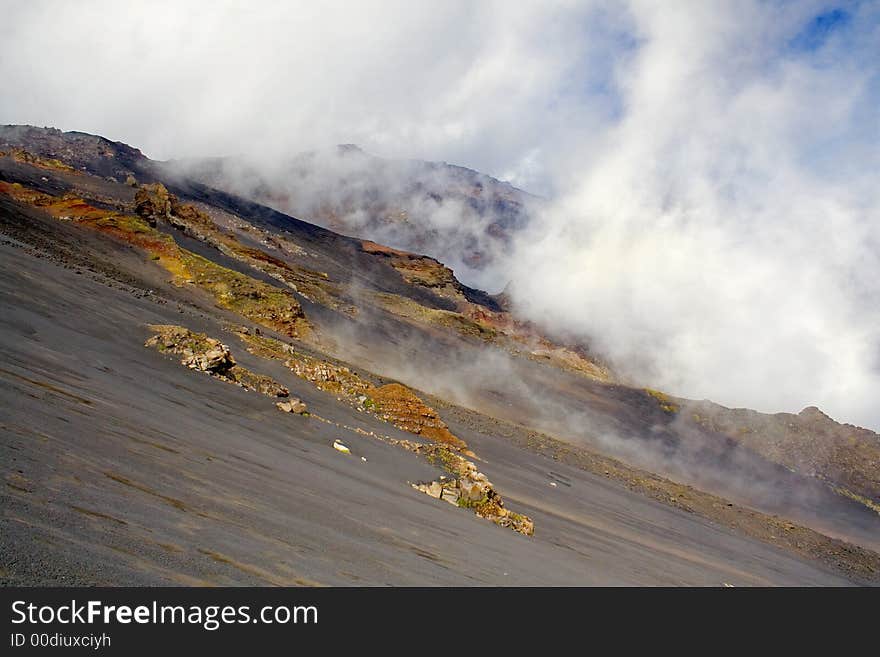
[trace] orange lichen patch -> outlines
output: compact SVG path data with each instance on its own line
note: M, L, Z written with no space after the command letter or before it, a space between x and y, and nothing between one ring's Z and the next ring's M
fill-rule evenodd
M33 190L18 183L8 183L0 180L0 192L8 195L19 201L35 205L43 206L48 205L54 201L56 197L40 192Z
M360 409L393 424L400 429L438 443L445 444L460 450L466 449L466 443L451 433L436 411L428 406L409 388L397 383L377 387L345 366L339 365L304 354L294 348L269 337L238 333L239 337L247 344L250 352L260 357L282 360L291 371L301 378L308 381L320 390L331 393Z
M577 372L599 381L610 382L613 376L609 369L593 360L579 349L560 346L543 337L529 324L514 320L509 313L492 311L476 304L467 302L458 305L464 312L435 309L422 305L410 298L388 293L375 293L369 297L381 308L397 316L422 324L427 324L453 330L460 334L509 348L511 353L523 355L535 361L546 361L557 367Z
M96 219L90 218L79 221L81 225L87 226L144 250L155 260L172 275L172 281L179 285L190 278L191 274L183 259L183 253L171 237L149 229L148 225L129 215L110 214Z
M291 337L305 339L313 337L313 329L306 319L301 306L289 290L282 289L218 265L196 254L180 249L182 261L191 275L191 281L211 294L216 300L220 307L228 309L261 325Z
M204 241L226 255L267 274L287 287L307 298L334 309L353 315L353 308L341 302L342 290L337 286L327 281L327 274L291 264L261 249L242 244L235 235L220 228L208 214L194 205L182 203L158 182L150 188L144 187L138 212L153 220L160 219L181 230L188 235ZM297 247L289 242L291 251ZM276 244L281 245L280 241L275 239ZM294 335L285 330L287 335Z
M57 219L64 221L73 221L82 226L103 233L147 251L154 259L174 276L174 280L179 283L188 279L191 275L182 261L180 250L172 238L156 231L138 217L94 207L82 199L68 195L57 197L42 193L17 184L0 183L0 193L8 194L17 200L41 208Z
M459 285L451 269L430 258L424 257L411 257L406 259L400 258L394 258L391 264L399 272L406 282L432 288L447 288L439 292L443 296L464 299L458 288Z
M434 409L428 406L408 388L398 383L392 383L370 390L369 396L375 404L379 414L399 428L410 433L422 436L434 442L447 444L462 449L466 447L466 443L453 435Z
M576 351L567 348L554 346L549 348L539 348L531 351L528 356L534 360L547 360L558 367L579 372L595 380L609 382L613 380L609 369L583 356Z
M335 365L329 362L306 356L295 351L291 358L285 361L285 365L291 369L298 376L314 384L318 389L335 394L353 397L367 393L372 389L371 384L352 372L347 367Z
M463 287L455 278L452 270L436 260L367 241L361 243L364 252L385 256L391 265L407 283L426 287L439 296L454 302L455 310L442 310L425 306L410 298L390 293L375 293L371 299L381 308L398 316L423 324L430 324L453 330L463 335L509 347L515 353L519 353L531 359L547 361L557 367L578 372L596 380L607 382L613 380L610 370L591 358L583 348L562 346L549 340L533 325L519 320L507 310L494 310L484 305L470 301Z
M516 319L509 311L493 311L474 303L460 304L460 314L479 327L483 334L491 333L509 340L508 344L517 345L518 350L524 350L525 355L532 360L548 362L559 368L578 372L598 381L610 382L614 379L611 370L593 358L583 346L567 346L555 343L543 335L533 324Z
M408 252L366 240L361 242L361 246L364 252L384 256L389 258L389 264L400 273L406 282L432 288L441 288L434 291L443 296L456 299L465 300L464 296L460 293L460 284L455 278L452 270L433 258Z
M645 392L656 400L661 409L668 414L676 414L681 409L678 405L674 403L670 397L663 392L648 388L644 388Z
M461 334L480 338L488 341L496 337L495 332L469 319L459 312L431 308L422 305L410 298L388 293L375 293L369 297L380 307L396 316L409 319L422 324L432 324L437 326L454 330Z
M172 217L184 222L185 225L194 225L212 231L217 229L216 225L212 219L204 212L198 209L195 205L179 203L175 197L171 196L172 201L171 208Z
M123 216L114 211L97 208L89 204L83 199L71 194L67 194L60 196L53 196L24 186L18 183L8 183L0 181L0 192L8 195L18 201L42 208L57 218L67 220L90 220L94 222L110 217ZM132 218L138 225L131 225L132 230L139 232L149 232L150 228L136 218Z
M0 156L6 155L20 162L48 170L54 170L68 172L76 172L75 168L55 158L48 158L37 155L21 149L14 149L8 153L0 152Z
M527 323L516 320L508 311L494 311L478 304L466 303L460 308L461 314L476 323L489 329L507 334L513 337L519 337L523 339L534 337L535 332Z
M194 283L214 296L219 306L237 313L261 325L289 336L303 339L313 337L312 327L305 317L300 305L289 290L282 289L229 269L179 247L171 236L162 233L148 224L146 218L93 207L81 199L67 196L55 197L19 185L0 182L0 193L5 193L20 201L42 208L58 219L72 221L79 225L108 235L142 249L173 275L173 283L179 285Z
M251 353L263 358L280 360L297 376L311 383L320 390L355 401L367 394L373 387L371 383L353 372L347 367L314 357L296 350L292 345L288 345L272 338L239 332L238 336L244 342Z
M367 240L362 240L361 245L363 251L373 254L379 254L392 256L409 257L418 257L417 255L380 244Z

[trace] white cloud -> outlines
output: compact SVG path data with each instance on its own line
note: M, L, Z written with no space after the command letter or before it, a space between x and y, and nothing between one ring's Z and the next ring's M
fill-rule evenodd
M865 92L878 72L869 52L839 53L831 65L785 49L786 21L769 25L777 10L767 5L668 6L636 14L643 44L631 65L619 72L627 112L611 130L600 150L573 167L568 192L523 238L511 272L518 298L532 315L590 336L633 376L679 393L768 410L796 410L814 402L841 419L880 427L880 306L877 302L880 283L880 197L875 184L879 154L866 155L859 141L872 133L850 123L865 104L878 100ZM841 160L843 175L813 161L826 139L844 131L851 128L855 144L824 155Z
M554 116L569 107L551 108L564 84L587 71L582 60L594 45L582 18L593 10L570 3L440 2L348 2L243 4L230 2L36 2L7 6L2 33L0 68L7 88L18 92L0 97L0 119L10 122L26 122L96 132L137 145L156 159L243 152L275 155L351 142L378 154L460 162L489 173L506 171L554 131Z

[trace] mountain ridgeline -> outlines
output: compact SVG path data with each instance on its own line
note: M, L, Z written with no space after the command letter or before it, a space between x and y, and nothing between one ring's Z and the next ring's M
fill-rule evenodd
M354 145L341 145L332 149L295 154L280 162L256 162L245 157L196 159L169 162L168 167L176 173L345 234L354 235L403 250L431 254L471 281L500 288L505 282L493 280L491 266L507 254L514 235L528 224L530 214L540 207L541 199L491 177L469 169L444 163L381 158L367 153Z

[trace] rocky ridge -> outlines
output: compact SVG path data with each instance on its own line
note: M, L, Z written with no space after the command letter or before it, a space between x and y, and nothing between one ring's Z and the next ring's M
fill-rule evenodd
M150 325L149 328L156 333L145 342L144 346L154 348L163 353L169 353L181 356L180 363L188 368L205 373L220 380L238 385L247 390L255 391L270 397L285 398L285 402L279 402L279 409L288 412L302 413L306 411L305 405L299 400L290 398L289 390L270 377L253 372L237 364L228 346L204 334L193 332L184 327L172 325Z
M502 499L486 476L478 470L475 464L462 456L459 450L464 444L449 433L436 412L423 404L414 393L399 384L388 384L379 388L360 385L355 389L372 392L375 402L361 395L357 402L366 408L373 408L387 421L391 421L399 428L429 440L434 444L424 444L385 438L386 442L423 455L456 476L425 484L412 484L416 489L460 507L471 509L479 517L486 518L499 525L529 536L534 534L534 524L529 518L506 509ZM276 407L283 412L307 415L307 406L300 399L290 398L288 389L270 377L255 373L237 364L228 346L213 338L176 325L149 325L154 334L143 346L181 356L180 363L189 368L270 397L286 398L276 403ZM348 369L338 370L329 363L323 363L309 371L320 375L312 378L313 383L339 382L340 378L347 378L351 383L363 381ZM252 351L264 357L274 357L268 347ZM411 419L413 404L418 410L419 419ZM398 408L402 399L407 407L405 412ZM453 447L449 444L453 439L460 444ZM334 387L337 392L352 388ZM264 345L271 338L260 338ZM248 333L241 331L239 335L251 337Z
M252 334L238 329L238 336L247 345L250 352L258 356L282 361L287 368L299 377L311 383L320 390L336 395L340 401L345 400L360 411L370 413L402 430L460 450L466 450L466 443L451 433L436 411L427 405L410 389L400 383L391 383L379 386L352 371L349 367L311 356L291 345L283 343L270 337Z

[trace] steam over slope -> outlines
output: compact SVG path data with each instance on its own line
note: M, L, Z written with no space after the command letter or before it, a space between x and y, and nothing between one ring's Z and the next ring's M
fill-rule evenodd
M346 234L359 236L405 250L430 254L450 266L467 280L489 288L500 289L505 283L491 266L501 255L508 253L513 234L527 226L530 211L541 203L539 199L508 184L472 170L444 163L387 159L370 155L354 145L342 145L335 149L298 154L281 163L252 162L244 158L224 158L172 161L169 168L191 178Z

